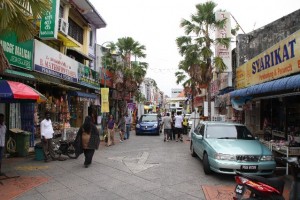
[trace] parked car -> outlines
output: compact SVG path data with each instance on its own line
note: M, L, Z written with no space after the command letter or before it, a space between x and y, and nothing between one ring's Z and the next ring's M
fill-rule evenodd
M160 133L160 120L157 114L145 114L141 116L136 125L136 135L146 134L153 135L159 135Z
M245 125L235 123L207 121L202 121L197 126L191 136L190 150L192 156L197 156L202 160L204 172L207 174L214 172L226 174L235 174L238 172L249 173L259 175L271 175L275 171L276 165L272 152L263 144L252 135Z

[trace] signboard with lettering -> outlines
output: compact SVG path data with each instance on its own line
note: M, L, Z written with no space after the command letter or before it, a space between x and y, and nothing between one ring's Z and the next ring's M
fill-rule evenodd
M216 14L215 16L217 21L225 20L226 18L225 26L222 28L216 29L216 38L231 38L231 20L230 13L228 12L216 12ZM215 49L215 55L221 57L227 68L224 72L232 72L231 50L231 48L230 43L228 48L225 46L218 44L216 44Z
M237 88L241 88L269 81L290 75L296 73L300 73L300 31L298 31L273 46L257 56L253 58L243 65L237 68L237 75L236 82Z
M99 89L101 90L101 112L104 113L108 113L110 111L109 108L109 88L103 88Z
M113 86L113 75L109 70L105 69L102 67L100 71L100 82L102 86L103 84L103 86L112 88Z
M60 4L60 0L50 0L51 2L51 10L46 12L44 16L42 16L40 27L40 38L43 39L57 39L58 27L59 23L58 22L59 8Z
M78 80L80 84L85 86L88 87L98 90L100 90L99 75L99 73L91 69L91 68L80 63L78 63Z
M24 42L20 42L20 44L17 40L17 37L15 33L8 33L10 34L0 35L0 44L3 48L5 55L8 60L9 63L14 66L29 70L32 70L33 60L33 40L29 40Z
M37 40L34 40L35 51L34 62L34 70L42 73L68 81L77 83L78 81L78 62L75 60L67 56Z

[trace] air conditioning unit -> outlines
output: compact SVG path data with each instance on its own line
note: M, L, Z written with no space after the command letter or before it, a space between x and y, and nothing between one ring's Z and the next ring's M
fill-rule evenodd
M61 18L59 20L59 31L66 35L68 35L68 29L69 25L67 21L65 19Z

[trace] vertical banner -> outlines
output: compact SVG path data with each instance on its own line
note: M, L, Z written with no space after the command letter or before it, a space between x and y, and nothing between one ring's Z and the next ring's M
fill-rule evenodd
M51 7L50 11L47 11L43 16L41 20L40 29L40 36L38 36L42 39L57 39L58 27L59 23L58 22L59 8L60 4L60 0L51 0Z
M101 112L104 113L109 113L109 88L101 88Z
M216 33L216 38L231 38L231 22L230 13L228 12L216 12L215 19L216 17L216 21L219 21L226 20L225 24L223 28L218 28L215 33ZM217 44L215 47L215 55L221 57L227 68L224 72L232 72L231 55L231 47L230 43L228 49L226 46L220 45Z

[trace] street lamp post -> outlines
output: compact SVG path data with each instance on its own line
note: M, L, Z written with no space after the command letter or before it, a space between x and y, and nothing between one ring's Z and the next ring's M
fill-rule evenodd
M106 88L106 66L107 62L106 64L106 58L107 60L106 55L104 56L106 57L103 58L105 58L104 65L105 66L101 67L100 73L100 77L101 79L103 75L104 81L104 88ZM107 121L106 118L106 112L103 112L102 114L103 120L102 118L102 123L103 129L105 129L107 124L106 121ZM107 49L109 49L103 46L103 45L107 43L110 43L110 41L107 41L105 42L100 45L101 47L101 53L104 47L105 49L105 53L106 54L108 54L107 53ZM103 98L102 96L101 98ZM102 104L101 106L103 106ZM102 59L101 60L102 62Z

